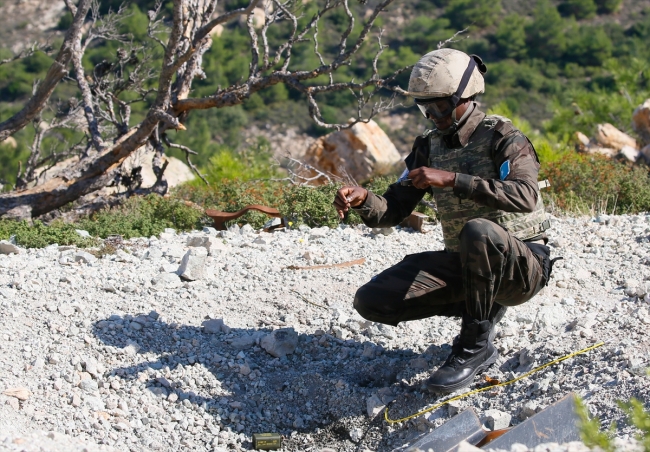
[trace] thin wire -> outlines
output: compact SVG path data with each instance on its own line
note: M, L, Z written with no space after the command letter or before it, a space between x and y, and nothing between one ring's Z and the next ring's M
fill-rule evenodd
M390 424L404 422L436 409L449 403L466 397L498 387L509 385L525 378L536 372L565 360L573 357L577 355L585 353L601 346L605 345L605 342L599 342L599 343L548 362L520 376L508 381L470 391L451 398L426 409L403 418L393 420L389 418L388 409L387 406L384 412L384 420Z

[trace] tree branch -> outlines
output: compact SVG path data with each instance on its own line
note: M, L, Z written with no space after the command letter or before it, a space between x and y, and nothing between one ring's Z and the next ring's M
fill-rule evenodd
M22 110L0 124L0 142L23 128L35 118L42 110L56 87L61 80L67 73L67 66L72 58L74 43L80 38L82 31L82 26L91 4L93 0L80 0L72 25L66 34L61 48L54 62L50 67L44 80L40 83L36 92L27 103Z

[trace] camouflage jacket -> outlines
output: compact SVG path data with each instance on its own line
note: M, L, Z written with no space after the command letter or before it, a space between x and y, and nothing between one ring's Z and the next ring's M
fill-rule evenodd
M366 203L355 209L369 227L385 227L397 225L411 213L417 204L428 191L434 195L443 227L446 248L450 251L457 251L456 236L462 226L453 222L461 218L478 217L490 219L501 224L515 217L525 220L531 212L535 213L534 222L539 222L539 217L543 212L537 178L540 164L530 141L505 118L489 116L475 108L456 133L448 139L438 135L434 129L416 138L412 151L405 161L408 170L424 166L435 167L456 173L454 188L445 189L431 188L423 190L395 183L381 196L369 193ZM530 238L544 231L533 228L534 232L528 229L522 239ZM508 171L505 177L499 177L499 170L507 165Z

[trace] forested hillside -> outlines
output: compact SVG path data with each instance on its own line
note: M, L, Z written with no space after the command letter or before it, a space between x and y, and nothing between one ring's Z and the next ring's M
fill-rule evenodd
M386 72L415 63L420 56L461 30L468 29L447 46L480 55L488 65L487 92L480 100L486 107L525 119L551 143L567 143L576 129L589 135L597 122L608 122L631 134L630 120L633 109L650 95L650 47L650 0L539 0L535 2L516 0L402 0L391 6L390 12L380 18L378 24L385 29L382 39L385 49L378 63L380 71ZM242 106L192 112L186 124L191 133L178 134L177 140L199 152L196 161L204 169L213 155L250 145L241 142L240 131L252 125L282 124L295 127L314 135L326 133L310 121L304 101L299 94L281 83L251 96ZM213 37L215 42L203 58L206 77L194 83L196 96L207 95L244 77L250 61L250 48L245 25L235 22ZM46 50L0 66L0 118L4 119L21 107L31 93L34 80L42 78L53 58ZM154 0L137 0L127 3L127 14L120 20L119 31L142 46L135 59L151 58L151 67L159 67L160 52L147 36L147 11L155 6ZM10 189L15 179L19 161L27 158L35 129L28 128L15 135L16 149L11 142L0 145L0 182ZM15 28L2 32L12 36L12 48L0 48L0 59L10 59L20 48L14 43L22 28L28 37L39 36L56 50L61 40L61 31L50 29L40 31L30 23L37 18L5 18ZM323 118L333 122L345 121L357 107L353 97L344 91L325 95L320 99ZM377 44L373 42L350 66L342 68L334 76L335 82L369 77ZM84 63L88 71L114 62L121 43L103 41L86 51ZM347 24L344 10L326 17L319 34L324 52L336 45ZM79 138L79 131L64 130L44 143L50 152L63 152ZM412 115L407 127L390 132L392 138L403 144L426 125L417 115ZM57 105L57 98L67 98L72 82L64 82L58 88L44 116L53 115L65 105ZM317 58L312 48L297 46L291 63L297 66L309 60L314 64ZM357 18L353 35L359 32L370 5L355 1L351 11ZM102 15L119 9L121 0L100 1ZM306 1L301 5L304 21L316 11L316 2ZM55 29L65 30L73 18L61 8L62 14ZM147 105L147 101L133 105L132 122L137 121ZM230 0L220 5L225 11L248 3L242 0ZM396 108L395 113L413 112L408 99L403 99L404 106ZM410 74L407 70L397 81L405 88Z

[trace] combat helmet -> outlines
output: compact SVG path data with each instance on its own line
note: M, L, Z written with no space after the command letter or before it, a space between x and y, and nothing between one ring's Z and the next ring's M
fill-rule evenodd
M417 105L425 116L429 115L440 118L448 115L453 112L461 99L469 98L484 92L485 84L483 76L488 70L482 60L477 55L468 55L461 51L446 48L429 52L418 61L411 72L408 88L408 94L415 99Z

